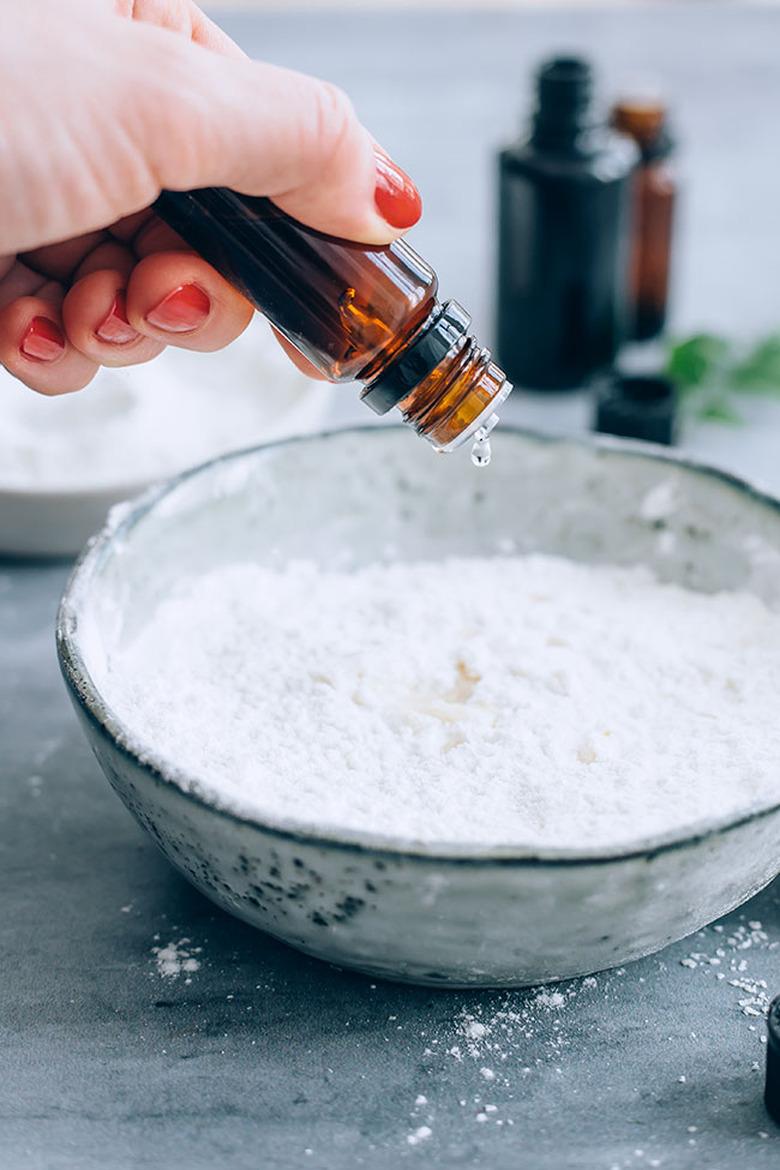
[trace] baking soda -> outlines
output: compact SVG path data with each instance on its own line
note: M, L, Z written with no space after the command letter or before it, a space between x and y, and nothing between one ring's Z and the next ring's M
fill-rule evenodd
M176 978L181 975L189 976L200 969L200 961L196 956L202 952L202 947L192 946L190 938L182 938L177 941L172 941L162 946L156 946L152 948L158 974L164 978ZM188 977L185 982L191 982Z
M542 555L369 565L354 572L325 571L302 561L277 571L251 564L225 566L183 583L113 655L102 688L141 753L222 807L275 822L421 842L571 848L621 846L780 800L777 761L780 756L780 617L748 593L700 594L657 581L646 569L582 564Z

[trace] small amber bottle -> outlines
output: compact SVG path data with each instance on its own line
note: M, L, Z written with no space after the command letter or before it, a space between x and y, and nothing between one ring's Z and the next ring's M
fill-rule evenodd
M666 106L663 102L653 97L624 98L612 108L611 126L635 140L641 152L641 160L636 176L633 240L630 261L630 287L633 300L633 321L632 336L637 340L648 340L661 333L666 321L672 248L674 210L677 191L676 177L671 161L673 142L668 130Z
M470 318L456 302L439 303L436 274L403 239L383 247L362 245L330 237L305 226L283 213L269 199L245 196L221 187L185 192L163 192L154 207L158 214L239 290L331 381L362 381L362 400L379 415L397 406L404 420L439 450L449 451L473 437L483 441L498 420L496 410L512 388L489 354L468 332Z

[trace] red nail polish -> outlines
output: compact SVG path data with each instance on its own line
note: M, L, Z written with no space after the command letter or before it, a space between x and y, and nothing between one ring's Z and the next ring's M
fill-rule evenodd
M116 294L110 311L95 331L96 338L109 344L120 345L126 344L139 337L138 332L129 324L126 311L126 294L120 289Z
M417 223L422 213L422 201L416 186L407 174L379 148L375 148L376 166L376 174L375 203L380 214L391 227L398 229L407 229Z
M37 315L29 324L20 342L20 352L26 357L35 361L46 362L51 362L61 357L65 350L65 338L59 327L50 319Z
M190 332L204 323L208 317L211 309L210 299L200 287L194 284L187 284L178 287L146 314L146 321L155 327L167 332L178 333Z

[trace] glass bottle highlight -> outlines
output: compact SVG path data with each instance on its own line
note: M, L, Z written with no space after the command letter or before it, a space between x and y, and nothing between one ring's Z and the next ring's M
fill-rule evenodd
M398 407L404 421L440 451L450 451L470 439L475 440L474 461L482 466L489 458L488 435L498 421L497 409L512 389L503 372L469 332L470 317L456 301L439 303L437 275L403 239L379 248L326 236L290 218L267 199L242 195L223 187L183 192L164 191L155 204L156 212L257 307L286 338L332 382L359 381L365 385L360 398L379 415Z

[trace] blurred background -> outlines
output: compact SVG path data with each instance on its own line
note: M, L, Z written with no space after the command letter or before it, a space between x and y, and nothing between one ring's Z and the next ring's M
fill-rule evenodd
M474 330L519 387L502 410L507 422L557 432L600 430L677 442L684 450L780 491L780 68L780 9L777 4L720 0L599 0L494 0L402 0L215 3L206 7L250 55L326 78L344 88L378 141L410 173L423 194L424 216L408 240L438 272L442 299L456 298L472 314ZM5 433L0 435L0 492L5 492L0 547L13 551L75 551L108 505L155 479L224 450L292 433L373 420L352 386L329 389L295 377L259 324L235 348L191 362L172 349L151 366L100 377L87 393L52 403L5 384ZM613 142L583 155L575 164L552 160L558 186L544 177L555 142L530 150L541 67L561 55L590 69L590 106L577 112L589 130ZM651 284L661 269L662 306L650 335L638 343L631 324L642 230ZM629 165L614 144L614 103L626 98L641 122L653 104L662 119ZM73 446L64 428L80 433L85 449L103 453L104 480L72 484ZM189 443L152 452L148 435L177 435L151 416L179 414L182 395L188 403ZM24 542L39 520L26 506L34 486L49 490L46 507L60 509L39 543ZM67 486L99 493L93 510L68 527L60 506ZM576 174L596 187L620 186L622 198L592 202ZM584 359L559 378L558 356L579 348ZM220 386L220 427L214 426L214 386ZM657 381L630 389L636 373ZM642 183L658 197L641 206ZM115 432L107 433L105 416L110 406Z
M674 170L678 182L667 331L639 361L646 369L662 366L670 344L702 331L738 346L763 339L780 325L780 172L777 149L780 84L777 55L780 14L775 4L721 2L595 3L448 2L327 4L312 0L302 6L247 0L242 4L211 4L215 17L251 54L326 77L345 88L376 137L414 177L423 192L425 213L410 242L437 268L444 296L455 296L472 312L477 331L487 345L496 341L498 218L498 151L527 133L533 105L534 72L550 56L575 54L593 63L596 107L603 118L616 97L652 88L667 107L674 143ZM706 455L780 484L776 471L780 416L769 385L742 391L737 404L729 386L719 387L715 408L700 401L686 411L681 441ZM514 395L505 413L513 419L560 430L589 426L591 404L585 395ZM363 417L359 403L344 400L339 420Z

